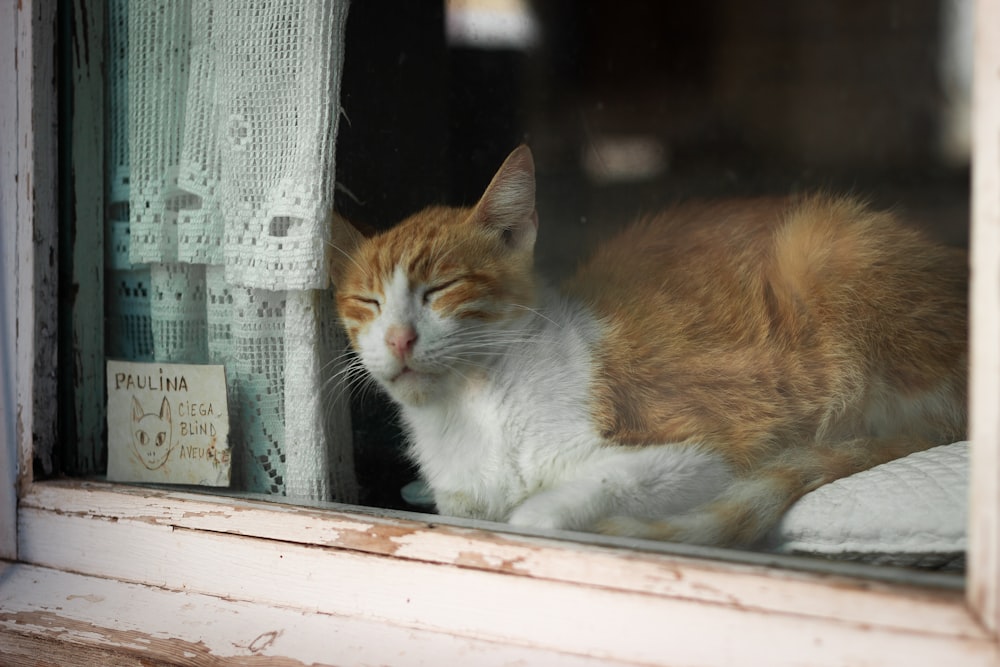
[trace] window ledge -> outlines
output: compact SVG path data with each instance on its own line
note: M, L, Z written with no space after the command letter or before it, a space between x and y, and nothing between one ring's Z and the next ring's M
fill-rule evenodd
M765 563L726 562L673 553L627 550L611 544L582 544L541 536L526 536L410 517L375 516L351 511L331 511L171 491L82 482L34 483L19 508L19 554L22 561L0 583L0 605L5 632L19 632L8 611L54 614L50 629L72 619L78 604L93 610L95 626L114 633L163 627L160 610L141 617L131 629L116 600L152 596L139 609L157 610L152 597L177 610L173 637L226 657L270 630L236 625L223 643L208 643L202 635L211 629L205 609L243 610L290 619L310 618L313 625L288 623L288 637L317 633L302 647L326 646L331 660L333 627L351 637L352 628L396 628L394 636L426 637L427 647L449 636L455 647L497 646L627 663L726 664L739 655L767 655L769 664L942 664L998 664L997 643L969 611L961 589L922 586L885 575L879 582L847 574L823 574L770 567ZM60 639L42 626L27 633L35 639ZM62 585L63 578L84 590L70 595ZM779 626L782 642L772 641ZM72 632L64 639L79 643Z
M320 613L304 614L296 610L242 601L225 600L201 594L166 590L18 564L0 564L0 650L6 664L37 664L40 654L53 664L146 665L151 664L200 664L210 660L212 665L289 664L472 664L487 665L534 664L580 666L599 664L594 659L446 634Z

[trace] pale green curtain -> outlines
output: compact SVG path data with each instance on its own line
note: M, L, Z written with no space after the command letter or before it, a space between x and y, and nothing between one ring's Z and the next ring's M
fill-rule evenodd
M114 118L110 151L112 279L121 289L110 308L113 353L128 358L195 363L220 363L226 365L233 421L234 486L245 491L284 495L294 499L355 501L356 495L347 403L333 379L344 346L333 325L326 264L327 218L332 206L340 79L348 1L282 0L264 2L115 0L111 5L111 95Z

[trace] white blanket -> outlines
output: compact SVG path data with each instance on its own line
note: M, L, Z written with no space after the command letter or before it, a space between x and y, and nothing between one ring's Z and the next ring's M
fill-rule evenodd
M805 496L790 509L768 540L768 549L780 553L804 554L890 565L953 569L963 568L967 542L968 464L968 442L957 442L910 455L824 486Z

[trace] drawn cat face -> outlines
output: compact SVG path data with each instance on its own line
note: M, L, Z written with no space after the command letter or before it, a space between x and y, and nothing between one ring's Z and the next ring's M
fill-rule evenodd
M385 233L366 240L342 218L334 222L332 266L340 318L364 367L397 401L418 405L447 392L455 380L472 378L498 346L509 323L526 315L534 304L532 256L537 220L534 207L534 174L531 153L525 148L516 150L502 166L478 204L470 209L433 207L416 214Z
M166 462L172 447L172 430L171 411L169 401L165 397L162 402L159 413L145 413L137 398L133 396L132 435L132 443L134 451L144 466L150 470L155 470L161 467Z

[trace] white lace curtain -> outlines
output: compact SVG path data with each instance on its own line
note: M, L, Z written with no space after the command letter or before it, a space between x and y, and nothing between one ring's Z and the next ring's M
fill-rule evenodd
M110 265L116 293L110 305L109 348L121 357L169 362L225 364L229 381L235 487L245 491L285 495L298 500L356 500L348 408L333 379L344 344L334 330L326 264L327 220L333 201L334 155L347 0L115 0L111 6L111 170Z

